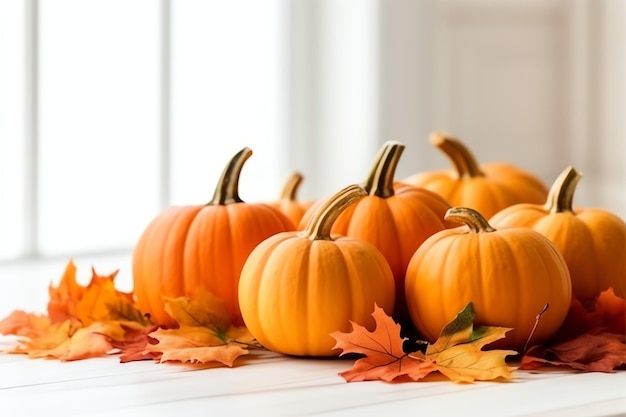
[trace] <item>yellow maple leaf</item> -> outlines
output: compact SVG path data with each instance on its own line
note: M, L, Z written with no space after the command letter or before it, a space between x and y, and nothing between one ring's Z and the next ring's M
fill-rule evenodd
M232 325L229 320L229 314L222 300L202 288L191 297L164 298L165 310L179 323L179 328L171 329L160 328L149 335L159 343L147 346L145 352L156 352L161 353L160 362L173 361L196 363L203 363L218 362L232 367L237 358L248 353L248 347L256 346L253 338L245 327Z
M517 355L517 351L496 349L485 351L481 349L494 341L504 338L505 334L512 329L499 327L485 326L474 328L473 323L475 318L475 314L472 303L469 303L456 317L442 329L440 336L435 343L428 346L423 357L434 362L437 370L455 382L472 382L476 380L491 380L499 378L512 379L514 368L508 365L505 359L507 355Z
M509 329L494 327L473 327L475 314L471 303L445 326L436 342L428 346L425 352L405 352L399 325L379 307L375 305L373 315L377 326L371 331L360 325L352 323L352 332L334 332L330 334L337 340L335 348L342 349L342 354L353 353L362 355L349 370L339 373L347 382L372 380L395 381L416 381L421 380L431 373L437 371L455 382L472 382L476 380L511 379L514 368L508 366L505 360L506 356L518 353L510 350L494 350L482 351L483 347L492 342L501 339Z

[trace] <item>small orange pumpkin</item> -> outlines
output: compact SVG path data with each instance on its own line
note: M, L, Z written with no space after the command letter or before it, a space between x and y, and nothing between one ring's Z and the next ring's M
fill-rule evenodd
M473 208L488 218L505 207L519 203L542 203L547 196L548 188L542 181L533 175L510 164L504 163L487 163L479 165L470 150L458 139L439 132L433 132L430 137L431 144L441 150L450 159L454 166L455 170L432 171L417 173L407 178L402 182L431 190L441 195L453 206L463 206Z
M597 208L573 208L573 200L576 186L583 175L570 166L558 176L553 184L545 204L518 204L502 210L490 219L490 223L496 227L529 227L541 233L550 239L562 253L568 265L570 271L574 296L583 304L591 308L598 294L612 286L615 294L623 298L626 296L626 223L613 213Z
M447 219L466 225L438 232L425 241L415 253L408 266L406 276L406 298L411 317L418 331L431 342L438 337L442 328L471 301L475 306L477 324L512 328L503 341L495 342L493 346L522 350L531 333L537 316L547 302L549 308L542 316L532 339L533 344L545 342L555 334L562 324L568 312L571 300L571 283L568 268L558 249L544 236L530 228L504 228L496 230L476 211L470 208L454 207L445 215Z
M175 325L173 319L165 312L162 297L191 296L199 287L204 287L210 292L224 300L235 323L241 322L237 295L239 275L247 256L258 243L276 233L295 229L290 220L279 211L265 204L244 203L238 194L239 176L244 163L253 154L249 148L244 148L230 159L219 180L212 200L204 205L178 206L170 207L157 216L146 228L135 247L132 259L133 282L138 309L149 314L154 323L169 326Z
M372 314L375 303L389 314L393 313L395 288L392 272L383 255L370 243L351 238L331 234L331 227L342 211L366 193L361 187L354 185L342 190L319 207L304 230L300 232L286 232L277 234L260 243L251 253L243 268L239 284L239 298L243 319L251 334L265 347L273 351L291 355L308 356L337 356L341 350L334 350L335 341L329 334L335 331L350 331L350 320L370 327L374 325Z
M270 203L270 205L276 208L285 214L292 222L295 226L299 225L302 218L307 209L313 204L313 201L299 201L297 198L297 192L304 178L302 174L298 172L293 172L287 179L284 185L279 198L277 201Z
M381 146L371 170L363 186L368 195L346 209L336 220L332 229L333 233L367 241L373 244L383 253L393 272L396 283L396 298L395 319L403 323L410 322L405 304L404 289L404 277L407 265L414 252L427 237L451 225L445 223L443 217L450 205L439 195L431 191L394 181L395 172L405 146L399 142L389 141ZM304 215L299 227L301 228L315 210L314 207Z

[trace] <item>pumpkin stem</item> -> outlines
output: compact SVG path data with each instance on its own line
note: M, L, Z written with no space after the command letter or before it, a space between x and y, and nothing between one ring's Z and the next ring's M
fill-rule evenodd
M312 240L332 240L331 235L332 226L335 221L343 211L357 200L367 195L367 191L362 187L358 185L350 185L340 191L323 203L323 205L316 210L306 227L299 235L305 236Z
M234 155L224 169L219 179L212 199L207 205L227 205L227 204L243 202L238 193L239 177L244 164L248 158L252 155L252 149L245 147Z
M303 175L298 172L293 172L288 178L284 185L280 196L280 200L284 200L295 201L297 192L299 187L303 180Z
M452 207L447 210L444 217L445 220L462 223L468 226L471 232L478 233L484 233L496 231L478 211L467 207Z
M443 151L453 164L457 173L459 178L470 177L470 178L484 176L477 161L471 152L462 142L455 138L439 132L433 132L430 136L430 141L432 145Z
M394 190L393 186L395 173L400 157L405 147L403 144L393 141L388 141L383 144L379 151L374 164L363 187L368 194L382 198L387 198L394 195Z
M550 189L544 208L552 214L573 211L573 200L575 189L579 181L582 177L582 174L577 171L571 166L569 166L557 177Z

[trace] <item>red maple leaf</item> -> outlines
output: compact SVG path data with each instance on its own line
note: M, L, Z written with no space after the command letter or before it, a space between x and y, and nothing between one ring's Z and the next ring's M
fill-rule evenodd
M522 357L520 369L532 370L541 368L545 365L561 366L581 371L612 372L623 367L626 363L626 300L616 296L612 287L600 294L592 305L583 305L577 299L573 299L569 312L561 328L552 341L544 345L530 348Z

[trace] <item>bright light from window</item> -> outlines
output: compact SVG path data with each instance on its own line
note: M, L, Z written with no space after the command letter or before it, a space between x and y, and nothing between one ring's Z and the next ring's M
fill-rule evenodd
M25 200L24 189L24 118L25 54L25 42L23 42L25 29L24 1L1 1L0 6L0 206L0 260L19 255L23 251L24 235L22 228L24 219L23 204Z
M281 149L283 137L282 109L284 74L283 25L282 0L261 1L249 0L220 1L184 0L172 2L172 161L172 201L178 204L195 204L209 201L220 173L231 156L245 146L253 149L253 155L246 163L241 176L240 193L244 201L266 200L278 197L281 168L279 164L284 158Z
M40 191L40 247L43 254L70 253L131 246L158 207L159 47L159 3L151 0L40 0L40 165L39 169Z

